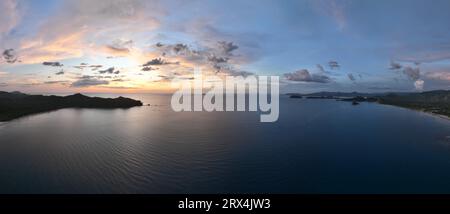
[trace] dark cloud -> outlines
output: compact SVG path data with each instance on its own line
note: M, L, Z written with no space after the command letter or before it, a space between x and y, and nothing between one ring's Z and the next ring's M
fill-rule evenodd
M119 74L120 72L119 70L115 70L115 67L111 67L105 70L103 70L97 71L101 74Z
M0 82L0 87L5 87L9 85L6 83Z
M171 55L177 55L190 56L192 55L197 51L191 50L187 44L180 43L174 44L163 45L162 43L158 43L155 45L158 50L162 52L162 56Z
M352 73L348 73L347 75L348 77L351 81L355 81L356 80L353 74Z
M224 57L223 57L211 56L213 57L209 57L208 60L212 65L214 69L218 72L224 68L227 67L229 67L228 64L227 65L229 59Z
M329 83L331 80L331 78L325 75L321 74L312 74L306 69L302 69L292 73L288 73L284 74L284 75L287 80L301 82L308 82L325 83Z
M17 62L17 60L18 60L15 52L14 49L7 49L3 51L2 56L7 63L12 63L10 64Z
M227 63L229 59L228 58L213 56L211 57L210 58L209 56L208 61L212 62L216 64L223 63Z
M331 61L327 63L329 64L327 65L331 68L329 69L339 69L340 67L339 63L336 61Z
M154 68L150 66L146 66L141 69L143 71L147 71L158 70L158 68Z
M410 79L414 81L418 80L420 77L420 69L418 67L414 68L413 68L409 66L405 66L403 70L403 73Z
M389 69L392 70L398 70L402 68L402 65L393 61L392 62L391 60Z
M163 65L174 64L178 64L178 62L167 62L164 60L160 58L156 58L154 59L153 59L142 65L143 67L150 66L158 66Z
M185 44L180 43L176 44L166 44L158 43L154 46L161 52L162 56L180 56L184 57L187 61L200 64L207 63L214 69L218 72L218 71L230 68L233 66L230 64L230 60L238 56L233 55L233 52L240 47L232 42L223 41L219 41L214 45L201 48L203 49L196 50L189 46ZM155 59L143 65L144 66L168 64L160 59Z
M42 64L46 66L61 67L64 65L59 62L43 62Z
M74 81L71 85L71 87L86 87L100 85L104 85L109 84L109 82L105 80L101 80L91 76L86 75L81 77L78 80Z
M103 67L102 65L92 65L88 66L90 67L92 71L95 71Z
M180 53L189 51L189 49L187 45L179 43L179 44L174 45L173 50L176 54L179 54Z
M65 72L62 70L56 73L54 74L57 75L63 75Z
M111 81L115 82L124 82L126 80L122 79L118 78L120 79L115 79Z
M88 63L80 63L80 65L72 66L75 68L82 70L87 67L88 67Z
M158 78L159 76L162 80L159 81L169 81L175 78L172 76L162 75L158 75Z
M221 48L222 48L223 52L227 55L232 55L232 52L240 47L234 44L232 43L234 42L219 41L218 43Z

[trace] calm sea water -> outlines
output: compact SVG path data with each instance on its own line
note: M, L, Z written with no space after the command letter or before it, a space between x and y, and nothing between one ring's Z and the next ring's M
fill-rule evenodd
M0 193L450 193L450 121L418 112L396 107L366 103L356 106L350 103L327 100L290 99L286 97L280 98L280 117L277 123L259 123L259 113L214 112L174 113L169 106L170 95L124 95L142 100L151 106L138 107L125 110L67 109L25 117L0 125Z

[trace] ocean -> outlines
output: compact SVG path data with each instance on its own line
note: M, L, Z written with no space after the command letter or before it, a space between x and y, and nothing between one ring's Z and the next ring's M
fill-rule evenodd
M170 108L170 95L146 94L127 94L122 96L139 99L150 106L108 110L98 109L65 109L28 116L0 124L0 193L450 193L450 120L417 111L374 103L363 103L354 107L350 102L316 99L291 99L286 96L280 96L280 116L276 123L259 123L260 112L175 112ZM103 97L115 97L119 94L97 94Z

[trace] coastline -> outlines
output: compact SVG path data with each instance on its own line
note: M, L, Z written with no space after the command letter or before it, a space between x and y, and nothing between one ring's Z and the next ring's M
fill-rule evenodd
M142 101L120 96L116 98L111 98L89 97L81 94L77 94L61 97L63 96L27 95L19 92L15 93L1 92L0 103L0 122L5 122L20 118L25 116L44 113L66 108L84 108L105 109L130 108L139 106L143 106Z
M450 121L450 116L445 115L431 112L427 111L424 110L426 109L420 109L410 108L398 105L395 105L383 103L376 102L379 104L384 105L397 107L414 111L418 112L434 117Z

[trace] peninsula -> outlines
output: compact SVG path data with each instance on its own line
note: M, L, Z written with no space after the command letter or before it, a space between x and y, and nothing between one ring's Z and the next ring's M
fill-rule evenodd
M0 92L0 122L7 121L28 115L66 108L100 108L104 109L123 108L129 108L144 105L141 101L123 97L113 98L108 98L90 97L80 94L76 94L68 96L58 96L30 95L18 92Z

